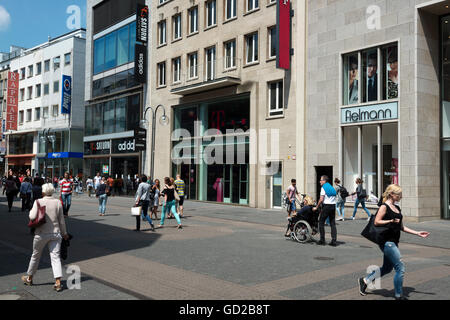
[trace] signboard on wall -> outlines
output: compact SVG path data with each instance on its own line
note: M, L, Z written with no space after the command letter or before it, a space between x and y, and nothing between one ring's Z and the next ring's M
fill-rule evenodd
M62 82L62 95L61 110L61 114L70 114L71 110L71 94L72 86L71 88L72 81L71 76L63 75Z
M369 122L382 121L393 120L398 119L398 102L394 102L390 103L387 103L365 106L346 108L341 109L341 124L352 124Z
M8 72L7 93L7 101L6 105L7 109L6 118L6 131L11 130L17 130L18 118L18 101L19 79L19 73L15 72Z
M146 47L142 45L136 44L135 47L135 68L134 72L135 80L140 83L146 83L147 69L147 49Z
M148 6L143 5L138 3L137 7L136 26L136 41L140 42L145 45L147 45L148 40L149 20L149 11Z
M277 19L276 30L277 60L277 68L288 70L290 69L291 43L291 9L290 0L277 0Z

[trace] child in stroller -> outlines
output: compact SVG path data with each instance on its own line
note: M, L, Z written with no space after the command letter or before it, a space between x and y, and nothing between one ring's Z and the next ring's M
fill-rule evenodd
M285 236L286 237L290 238L294 231L294 227L298 221L305 221L311 226L312 230L312 235L316 235L318 228L318 213L312 210L315 205L314 200L309 196L303 196L303 202L301 206L301 209L296 212L293 216L288 218L289 223L288 224Z

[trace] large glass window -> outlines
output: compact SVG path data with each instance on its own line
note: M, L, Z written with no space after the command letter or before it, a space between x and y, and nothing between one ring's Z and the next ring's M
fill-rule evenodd
M186 108L179 108L175 109L175 129L183 129L188 130L192 138L194 135L194 131L195 121L198 121L197 107L188 107Z
M116 122L115 127L115 131L117 132L121 132L126 131L126 116L127 98L121 98L116 100L115 119Z
M343 99L344 105L358 104L359 100L359 73L358 54L352 54L344 57L344 73L343 77L344 81L344 87L343 85L344 90Z
M344 145L343 150L344 172L343 176L344 178L344 185L347 190L351 193L356 190L356 185L355 180L359 177L358 160L358 127L344 127ZM355 195L353 198L355 199Z
M386 124L382 125L383 157L383 191L391 184L399 184L399 160L398 137L398 125L395 123L391 124Z
M362 52L363 70L363 102L369 102L378 100L378 54L377 49L373 49Z
M33 152L33 145L34 133L28 133L30 134L14 135L10 135L9 138L9 154L13 155L26 154L32 154Z
M136 37L136 22L133 22L94 41L94 75L118 66L134 61Z
M377 126L363 126L362 129L362 170L363 174L362 178L364 182L363 185L366 190L368 195L374 194L376 197L378 194L378 161L377 156L378 152L377 133Z
M133 87L137 85L134 79L134 69L132 69L111 75L111 76L106 77L93 81L92 93L93 97L96 97L125 90Z
M390 99L394 99L398 98L398 93L399 79L398 75L399 71L398 66L398 57L397 46L392 46L390 47L384 48L382 52L383 54L383 100Z
M103 130L105 134L116 132L115 129L115 101L113 100L104 103L104 111L103 126Z

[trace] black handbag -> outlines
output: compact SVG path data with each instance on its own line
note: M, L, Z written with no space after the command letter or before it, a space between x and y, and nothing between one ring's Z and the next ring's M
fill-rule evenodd
M389 227L380 226L378 227L374 225L376 214L371 216L369 221L367 225L363 230L361 233L361 235L370 241L371 241L379 245L384 244L385 234L389 231Z

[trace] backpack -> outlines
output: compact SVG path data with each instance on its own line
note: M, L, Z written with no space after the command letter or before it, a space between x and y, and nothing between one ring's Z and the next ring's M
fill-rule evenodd
M362 189L360 194L358 198L360 199L364 199L367 198L367 193L366 189Z
M341 186L340 187L339 192L341 198L343 198L341 199L345 201L346 199L349 195L349 193L345 187Z

